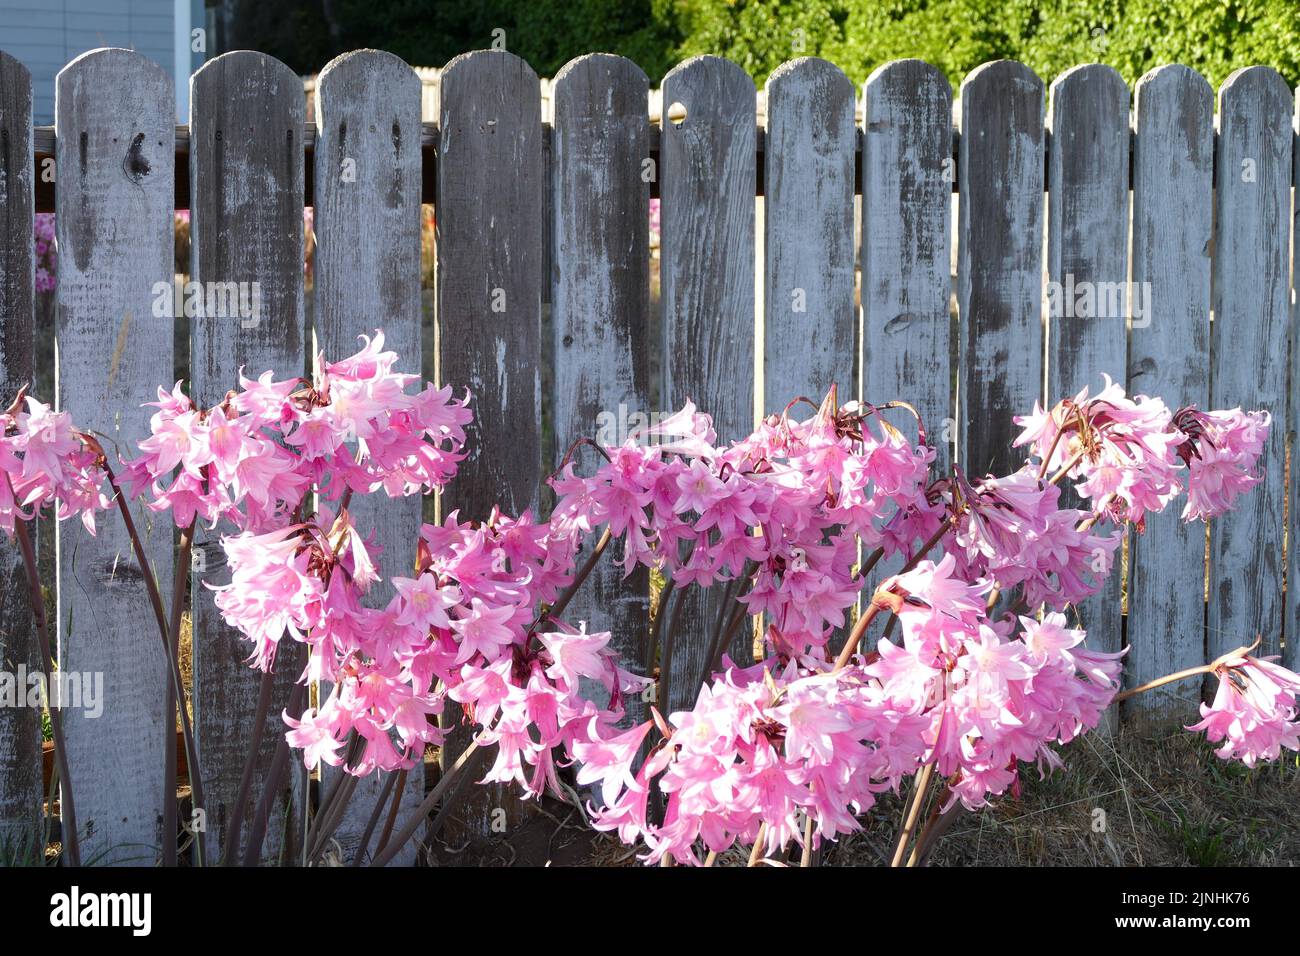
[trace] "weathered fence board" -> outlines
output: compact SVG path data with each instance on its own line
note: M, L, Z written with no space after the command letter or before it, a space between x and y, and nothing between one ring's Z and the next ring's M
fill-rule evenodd
M761 415L776 414L800 396L818 404L833 384L841 404L858 397L856 373L857 312L854 296L854 180L856 159L855 88L839 68L821 59L806 57L788 62L771 74L766 83L767 140L771 147L764 151L763 263L762 330L755 338L761 349ZM812 410L801 402L791 413L805 418ZM763 619L781 628L783 621Z
M155 283L171 283L173 271L173 85L165 71L134 51L104 48L78 57L59 73L56 83L57 169L62 170L57 197L57 239L60 252L56 331L58 404L85 431L101 434L106 453L134 456L134 443L148 435L148 417L139 412L173 372L172 318L154 315ZM59 669L84 683L102 674L103 710L64 709L64 719L82 846L82 861L154 865L163 842L176 836L163 831L163 769L168 747L175 747L175 717L166 711L168 668L141 569L119 515L101 515L97 537L88 536L78 522L61 522L57 532ZM163 595L172 592L172 521L136 505L134 518Z
M543 281L542 136L538 79L524 61L505 51L481 51L454 58L441 75L436 255L438 381L472 391L474 421L467 429L467 457L441 497L441 514L459 511L461 520L486 520L494 504L513 516L537 505L541 476L540 334ZM505 809L507 818L518 818L517 800L495 785L466 801L463 819L472 832L487 833L492 809ZM459 733L443 751L444 766L458 754L466 738ZM452 705L446 715L455 726L461 722L461 709Z
M468 457L443 497L443 514L460 508L463 518L483 520L494 503L513 515L536 505L540 478L540 319L543 282L541 192L544 185L539 95L536 76L524 61L504 51L482 51L455 58L441 76L439 141L437 300L440 380L472 391L475 421L467 430Z
M880 404L897 399L910 403L918 413L928 441L935 449L934 474L947 474L954 459L956 433L952 362L954 328L951 316L951 198L955 168L952 153L952 96L949 82L937 68L915 59L892 62L875 70L863 87L861 282L862 319L861 376L863 401ZM907 557L901 553L879 563L867 580L868 589L901 569ZM902 410L883 413L908 436L915 427Z
M727 60L701 55L678 65L663 78L663 102L685 106L685 119L665 122L661 134L661 292L663 311L663 407L679 409L688 398L712 417L720 442L742 438L754 425L755 164L754 85L744 70ZM720 584L711 595L686 590L673 599L683 601L667 676L670 684L665 713L689 705L696 697L714 622L723 605ZM743 627L729 651L738 662L751 660Z
M1215 245L1210 363L1210 405L1215 408L1264 408L1273 411L1273 426L1259 463L1265 479L1240 501L1234 511L1212 522L1207 647L1214 656L1263 636L1262 653L1277 653L1281 634L1285 419L1290 306L1289 277L1290 190L1292 174L1292 94L1286 83L1272 68L1254 67L1234 72L1220 88L1215 221Z
M1144 318L1133 317L1127 379L1132 393L1162 397L1173 409L1190 404L1208 408L1208 366L1213 177L1213 90L1199 74L1183 66L1166 66L1145 75L1136 87L1136 131L1133 156L1133 202L1132 279L1138 295L1148 295L1149 308ZM1203 589L1204 585L1206 530L1202 523L1185 523L1176 512L1151 518L1144 533L1130 535L1128 610L1126 679L1130 687L1205 662ZM1135 713L1191 715L1201 695L1198 681L1182 681L1132 699L1126 706Z
M1050 283L1048 301L1048 395L1072 395L1086 386L1097 393L1103 372L1120 381L1126 358L1127 278L1126 215L1128 203L1129 93L1120 75L1111 67L1095 64L1073 68L1056 79L1051 86L1050 125L1052 141L1048 177L1048 279Z
M1005 60L983 65L967 75L961 87L959 156L958 309L963 328L959 364L961 463L967 475L1005 474L1014 469L1024 453L1010 446L1018 432L1011 416L1029 412L1043 392L1042 257L1044 168L1044 94L1042 82L1026 65Z
M952 330L949 307L951 295L951 198L953 177L951 88L941 71L919 60L902 60L879 67L864 84L864 136L862 154L862 399L879 404L897 398L915 405L936 452L935 473L946 473L953 459L954 413L951 360ZM905 428L909 426L898 413L890 418Z
M421 212L420 130L422 86L416 73L401 59L380 51L357 51L334 59L318 76L315 99L317 138L314 159L315 208L314 311L317 347L331 361L355 352L359 335L371 336L382 326L386 348L400 355L402 370L418 373L421 348L420 244ZM348 508L362 533L375 532L382 582L412 574L421 519L421 498L417 495L394 500L380 494L355 498ZM360 780L334 837L349 861L355 855L375 801L379 798L386 774L378 772ZM409 813L423 798L425 778L421 752L418 764L408 773L399 806ZM342 772L322 765L322 781L331 788ZM414 842L393 863L407 866L415 860ZM372 601L387 602L390 586L381 582Z
M33 379L34 247L32 136L32 91L29 70L10 56L0 51L0 335L0 406L7 406L19 388ZM35 849L42 802L40 708L25 706L0 706L0 864L10 863ZM21 671L44 672L35 636L25 571L19 548L4 535L0 539L0 668L14 680L14 693L26 694L26 684L19 685L16 677Z
M560 467L573 442L584 437L619 446L642 421L649 423L649 184L643 165L648 153L647 79L639 67L622 57L594 54L570 62L553 80L554 134L552 185L554 262L551 297L554 333L555 374L552 401L555 441L555 469ZM591 632L610 631L611 643L640 674L648 635L648 574L642 568L625 577L612 547L568 607L571 620L586 620ZM573 460L588 473L598 459L592 449L573 448ZM645 704L636 699L627 702L631 719L644 720ZM597 684L589 691L604 694Z
M838 67L817 58L801 58L781 66L767 80L767 148L765 152L764 256L762 414L779 413L787 402L802 395L817 403L834 384L843 403L852 400L858 392L853 378L856 317L854 302L854 165L856 157L855 88Z
M1049 112L1052 147L1048 171L1047 263L1047 397L1050 402L1087 388L1095 395L1102 387L1104 374L1124 384L1127 353L1128 280L1129 142L1129 94L1125 82L1113 68L1093 63L1066 71L1052 83ZM1075 609L1094 649L1118 651L1123 642L1118 548L1115 572L1108 576L1101 591ZM1066 488L1061 499L1078 503L1078 496Z
M1295 530L1300 524L1300 471L1295 456L1300 455L1297 437L1300 433L1300 375L1294 371L1295 363L1300 360L1300 335L1296 331L1300 321L1300 198L1296 198L1293 208L1292 253L1293 300L1291 325L1292 335L1289 359L1290 379L1287 438L1291 456L1288 521L1289 562L1286 596L1287 612L1284 623L1286 643L1283 652L1283 664L1293 670L1300 666L1300 587L1297 583L1297 575L1300 571L1300 537ZM1295 91L1295 137L1293 143L1293 196L1300 197L1300 86Z
M246 283L250 302L257 289L258 316L229 315L196 317L191 321L191 362L194 399L204 408L220 402L228 389L237 387L241 366L250 378L272 369L278 381L304 372L303 255L302 199L304 167L301 143L305 106L300 79L278 60L253 52L234 52L212 59L194 75L191 85L192 280L201 283ZM260 675L244 663L251 650L236 630L225 625L205 584L224 584L228 578L217 537L231 528L195 532L201 558L192 581L195 721L207 804L209 856L222 853L226 827L237 795L257 709ZM259 747L259 761L244 822L250 821L277 743L285 732L280 716L302 669L303 657L296 642L285 641L276 660L272 704ZM284 807L277 805L268 827L265 858L275 859L287 817Z

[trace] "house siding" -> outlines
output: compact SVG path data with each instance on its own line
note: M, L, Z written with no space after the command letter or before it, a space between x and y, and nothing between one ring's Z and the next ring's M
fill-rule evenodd
M0 48L19 59L32 72L34 121L41 126L54 122L54 91L56 74L70 61L84 52L101 47L124 47L133 49L164 67L171 75L176 67L173 44L174 0L0 0Z

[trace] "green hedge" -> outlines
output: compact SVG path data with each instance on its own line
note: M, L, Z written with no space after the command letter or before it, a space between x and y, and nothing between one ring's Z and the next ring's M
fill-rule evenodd
M726 56L743 66L760 85L777 65L799 54L819 55L839 65L857 83L884 61L919 56L943 69L954 86L979 63L1004 57L1022 60L1047 81L1076 63L1103 62L1116 67L1130 83L1154 66L1178 61L1198 69L1216 86L1234 69L1251 64L1273 65L1293 86L1300 83L1300 0L469 0L314 0L238 0L233 45L260 49L282 58L301 73L315 72L337 52L366 46L390 50L417 65L441 65L458 53L490 45L495 28L504 30L506 47L526 59L540 75L554 75L569 58L591 51L617 52L638 62L656 84L677 61L700 52Z
M821 56L839 65L857 83L882 63L902 57L918 57L942 68L955 87L972 68L992 59L1011 58L1025 62L1047 82L1072 65L1098 61L1115 67L1130 83L1155 66L1176 61L1196 68L1216 86L1236 68L1256 64L1274 66L1293 86L1300 83L1300 2L1293 0L950 0L680 0L662 3L661 14L672 17L683 38L677 54L716 53L737 61L761 82L778 64L800 52Z

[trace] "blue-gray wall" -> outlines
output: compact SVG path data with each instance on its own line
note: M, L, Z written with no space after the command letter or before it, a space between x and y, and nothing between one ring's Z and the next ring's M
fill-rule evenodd
M59 70L78 55L92 49L109 46L132 48L160 64L177 79L177 0L0 0L0 48L23 62L33 74L35 124L52 125L54 113L54 79ZM182 0L181 9L190 8L191 27L204 27L203 0ZM186 123L188 75L179 78L178 121ZM203 54L193 54L187 67L192 70L202 63Z

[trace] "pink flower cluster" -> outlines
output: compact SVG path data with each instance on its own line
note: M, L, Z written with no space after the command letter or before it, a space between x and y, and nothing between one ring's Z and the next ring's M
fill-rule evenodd
M1213 670L1220 682L1212 705L1200 704L1202 720L1186 729L1205 732L1210 742L1223 744L1216 752L1221 758L1239 760L1252 769L1260 759L1273 760L1279 758L1282 747L1300 752L1300 726L1296 695L1300 690L1300 676L1273 662L1273 658L1257 658L1241 653L1220 659Z
M516 519L495 513L483 524L461 524L454 512L441 524L422 527L416 577L393 577L391 599L380 609L360 603L378 579L364 542L345 513L335 519L326 510L310 522L257 536L248 531L222 540L234 576L216 599L227 621L255 643L255 665L271 667L284 634L309 646L305 680L321 681L330 688L320 704L297 717L286 715L289 741L310 768L322 760L336 767L345 763L344 745L353 732L365 742L362 752L345 767L355 775L412 767L422 757L425 745L444 740L436 719L452 701L480 728L479 745L496 747L496 759L483 781L516 782L529 794L557 788L555 759L588 733L602 733L622 716L622 694L641 689L646 682L622 670L607 644L610 634L588 634L536 615L571 582L576 540L526 515ZM578 694L584 677L605 685L609 704L601 709Z
M373 547L354 526L346 507L354 494L382 492L393 498L442 488L463 456L464 426L470 419L468 399L453 401L450 388L408 391L418 377L394 371L396 353L384 351L380 332L356 354L333 363L320 356L314 381L239 378L241 387L213 409L197 409L178 384L170 392L160 389L149 437L139 443L141 455L126 465L125 477L137 494L151 490L147 508L170 512L179 527L201 519L215 527L224 520L240 530L221 539L233 577L228 584L213 587L223 619L250 640L252 666L270 671L285 634L310 647L302 680L328 680L334 687L320 708L291 721L290 739L305 751L308 762L342 760L334 753L353 730L368 743L354 772L408 766L438 734L426 715L438 712L440 701L430 697L428 626L412 629L395 605L384 611L362 607L361 600L378 578Z
M1016 619L990 620L985 609L992 586L1032 582L1063 603L1062 586L1047 587L1048 578L1077 582L1069 593L1091 593L1071 566L1092 558L1095 540L1074 525L1088 513L1056 509L1056 488L1024 471L1003 480L926 482L931 450L910 444L872 408L836 407L830 399L806 422L775 415L745 440L717 450L708 420L688 409L609 453L610 461L584 480L567 467L554 486L561 497L552 519L589 531L605 523L624 540L624 560L662 567L680 583L710 584L745 572L752 587L739 598L751 612L768 614L767 661L749 668L728 665L703 688L693 709L672 714L660 728L664 741L634 774L628 763L652 726L575 743L580 782L598 784L606 805L594 811L594 825L646 843L650 862L668 854L679 861L699 863L698 846L715 851L762 834L769 850L803 838L800 819L808 818L817 841L849 831L879 793L931 762L951 781L951 796L974 808L1015 781L1019 760L1060 765L1048 743L1065 743L1094 724L1118 687L1119 657L1079 649L1083 631L1066 631L1062 614L1021 621L1025 633L1013 638ZM937 564L924 560L880 586L903 622L903 645L882 641L869 657L835 668L824 647L864 587L854 570L858 545L911 554L956 511L954 552ZM1010 572L1031 547L1043 552L1031 574ZM662 820L655 820L649 797L656 789L666 797Z
M605 524L624 544L622 563L628 573L638 563L664 570L681 586L695 584L702 587L752 574L749 590L739 598L752 614L767 613L776 647L797 654L810 646L820 648L845 620L863 585L853 574L859 543L891 553L904 546L905 534L885 528L908 509L925 505L927 471L935 453L923 445L912 446L872 409L837 408L830 398L808 421L796 422L787 414L769 417L751 436L724 449L715 448L711 422L692 405L607 452L611 460L590 477L579 477L568 464L552 483L559 498L551 524L586 532Z
M1021 585L1025 606L1061 610L1097 592L1109 573L1121 535L1093 532L1089 512L1060 506L1060 487L1039 477L1040 466L1029 462L1019 471L1004 477L990 477L969 483L959 474L952 480L956 493L951 502L944 500L955 514L955 531L949 553L956 557L958 576L964 580L988 580L1004 591Z
M337 363L320 358L315 382L274 381L269 371L209 411L195 408L179 387L160 392L149 435L124 473L138 491L152 489L148 508L171 511L178 525L226 520L240 530L221 539L232 580L214 588L222 617L251 643L251 665L264 671L275 667L285 635L308 648L302 679L329 687L320 703L299 715L285 715L290 744L302 750L306 765L345 763L345 742L355 733L365 745L346 768L356 775L414 765L427 744L443 740L436 718L451 699L482 727L481 742L496 745L497 760L486 779L517 782L538 793L554 778L553 753L591 725L610 726L621 717L621 693L646 683L621 670L605 645L610 635L588 635L537 615L572 580L577 531L495 513L483 524L461 524L456 514L422 529L416 577L395 577L386 606L366 606L379 577L373 549L346 508L354 493L410 494L440 488L455 472L470 414L466 402L452 402L449 389L407 392L415 377L394 372L395 353L384 352L381 333L360 352ZM601 712L577 694L583 677L605 683L611 702ZM321 495L314 513L308 492Z
M1116 689L1120 655L1095 654L1082 649L1083 632L1065 629L1063 615L1048 615L1044 623L1022 618L1023 634L1009 640L983 618L983 588L963 584L952 579L952 558L936 566L928 561L888 584L912 600L902 604L904 646L883 641L868 659L838 670L822 662L773 659L748 668L730 666L702 689L693 709L673 714L662 731L666 738L636 773L630 760L650 727L649 723L607 739L578 742L573 753L582 762L578 782L599 784L604 806L593 814L597 829L616 830L625 842L644 839L649 863L669 855L679 862L699 864L698 846L715 852L763 837L765 853L805 839L800 820L809 819L816 842L857 829L856 815L870 809L878 792L897 788L903 779L930 762L950 781L950 797L974 809L1015 782L1019 760L1061 766L1049 742L1065 743L1095 723ZM662 823L652 822L648 797L655 786L668 797Z
M650 862L668 854L680 862L699 863L699 846L715 851L763 836L767 851L803 839L800 819L809 820L815 841L848 831L878 793L930 763L948 780L948 798L974 809L1016 783L1020 762L1061 766L1053 748L1094 727L1118 690L1121 654L1092 653L1059 611L1097 591L1112 564L1119 535L1093 532L1098 521L1136 520L1161 509L1180 491L1180 456L1199 450L1208 432L1183 432L1158 400L1131 400L1110 383L1096 401L1082 395L1024 425L1040 456L1009 476L969 480L959 472L927 484L928 450L910 447L882 420L878 436L866 426L875 410L827 403L807 422L776 415L745 440L719 451L707 419L688 408L665 424L608 451L611 461L586 480L567 470L555 484L561 498L553 518L591 530L605 523L624 543L624 562L660 566L679 583L709 584L745 573L752 587L738 599L769 618L766 662L749 668L729 664L703 687L695 705L660 724L661 743L635 772L630 762L652 725L575 744L580 782L598 784L605 806L594 811L595 826L646 842ZM858 544L910 555L909 570L884 582L875 596L903 622L901 646L881 639L874 652L843 667L830 666L823 646L863 587L851 566ZM1077 492L1094 500L1093 511L1060 507L1057 483L1044 478L1052 467L1078 480ZM1041 617L990 616L993 592L1018 587L1025 609L1044 609ZM1211 421L1267 428L1266 417L1211 413ZM938 564L923 559L921 540L948 551ZM1245 447L1235 466L1248 472L1260 448ZM656 789L666 798L663 816L657 819L650 798Z
M255 382L240 376L240 388L213 409L198 409L177 383L170 393L160 387L150 436L139 443L141 455L126 464L125 478L134 496L150 489L149 509L160 512L170 510L177 525L184 528L200 518L214 528L223 517L244 530L258 532L284 529L313 489L332 502L346 494L382 491L395 498L442 486L460 461L469 401L454 402L450 387L439 390L431 386L411 395L405 390L419 377L393 372L396 353L383 351L383 334L377 333L358 354L331 364L320 358L315 382L306 383L297 378L276 382L268 370Z
M333 536L314 533L306 550L295 555L286 549L278 564L284 573L309 577L338 558L326 579L300 583L301 600L290 633L311 647L307 677L332 685L321 705L290 721L289 742L303 750L305 764L344 762L341 748L352 731L367 742L363 755L347 769L358 774L410 766L421 758L425 744L442 742L436 718L452 700L481 728L480 744L497 746L497 760L484 780L513 781L538 794L554 779L553 749L566 747L577 730L598 715L594 705L577 696L581 677L604 682L617 708L620 690L640 686L604 647L610 635L589 635L556 625L543 627L535 608L552 602L572 578L574 542L526 515L515 520L495 513L482 525L461 524L453 512L442 526L424 525L416 577L392 579L393 595L383 608L365 608L359 601L375 578L370 570L358 575L360 539L346 522L336 523ZM235 571L236 579L260 572L241 561ZM395 730L402 750L391 745L388 731Z
M1189 408L1181 411L1176 417L1177 426L1188 436L1178 449L1179 455L1187 462L1189 470L1188 500L1182 516L1187 520L1207 519L1230 509L1237 498L1263 480L1255 469L1269 434L1272 416L1266 411L1244 412L1240 409L1205 413Z
M52 411L49 406L21 394L18 401L0 416L0 471L4 479L0 486L0 528L12 536L15 520L30 521L49 503L60 521L79 513L88 532L95 534L95 512L110 507L111 501L102 490L105 474L100 465L101 454L97 446L89 445L73 427L69 413Z
M1186 520L1210 518L1231 508L1236 498L1261 480L1254 470L1270 431L1271 417L1265 410L1243 413L1240 409L1203 413L1189 407L1171 413L1162 400L1139 395L1129 400L1122 388L1106 377L1106 387L1093 398L1086 389L1047 412L1037 405L1033 414L1014 419L1025 428L1015 445L1029 445L1048 470L1064 469L1079 495L1091 499L1093 511L1099 516L1108 510L1118 520L1129 520L1141 531L1148 513L1159 512L1184 489L1183 465L1189 465L1186 484L1189 499L1183 514Z
M568 463L550 480L558 499L549 520L499 513L466 523L457 512L421 528L414 570L380 595L376 548L348 511L354 494L418 495L443 487L462 461L469 402L401 373L378 332L356 355L333 363L320 356L314 380L245 379L214 408L197 408L180 387L159 391L150 432L123 473L132 493L185 528L199 520L232 529L221 539L232 580L213 588L222 617L248 640L254 668L275 668L285 636L306 655L300 681L321 683L319 704L285 716L288 740L310 768L323 761L358 775L413 766L444 735L437 718L457 707L494 759L482 782L511 782L531 796L560 789L559 772L570 765L598 797L593 824L647 848L645 859L692 863L743 840L767 852L849 833L879 794L928 767L945 782L945 806L980 807L1017 784L1023 763L1045 772L1062 765L1055 749L1095 726L1118 690L1122 654L1090 652L1063 612L1099 589L1113 565L1121 521L1139 527L1186 489L1186 519L1219 515L1255 483L1271 422L1267 412L1178 410L1110 384L1017 420L1035 457L1005 476L930 475L934 451L907 438L884 414L903 405L838 404L834 390L802 421L787 408L740 441L720 445L710 420L692 406L602 452L608 460L587 476ZM624 669L605 634L563 621L582 541L607 530L625 570L654 567L680 588L726 584L734 615L766 618L762 661L712 665L692 706L627 728L625 700L652 682ZM27 398L0 415L0 526L9 531L51 502L61 519L79 513L93 532L95 511L104 509L102 450L61 414ZM1243 651L1210 664L1222 683L1196 728L1248 765L1300 747L1299 676ZM873 566L894 555L904 566L876 587L864 615L853 616ZM881 613L901 625L897 642L867 632ZM1063 507L1059 483L1067 478L1088 508ZM831 640L856 619L853 641L833 657ZM592 684L604 687L601 704L583 694Z
M1020 616L1018 634L1012 617L991 621L983 613L987 584L969 585L952 576L954 564L950 555L937 565L925 560L913 571L892 580L893 589L911 599L900 602L898 614L902 624L902 647L884 639L876 646L881 659L863 670L878 680L897 709L926 716L925 751L917 754L918 764L934 762L937 772L950 779L950 794L972 810L1016 781L1019 762L1037 762L1041 768L1060 767L1060 759L1048 745L1067 742L1096 724L1118 688L1122 653L1108 654L1083 649L1084 631L1067 627L1064 614L1049 612L1040 620Z

